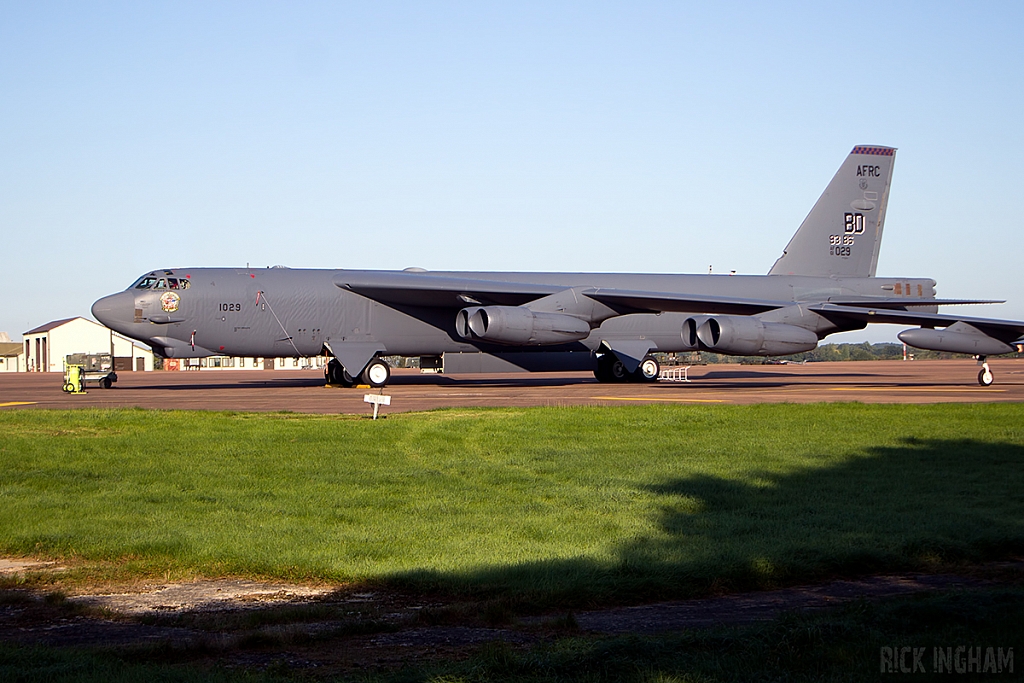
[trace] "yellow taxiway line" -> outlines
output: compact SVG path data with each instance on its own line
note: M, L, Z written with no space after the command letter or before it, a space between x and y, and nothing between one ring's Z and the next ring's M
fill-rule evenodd
M829 390L836 391L879 391L890 392L894 391L911 392L936 393L975 393L981 391L988 393L993 393L997 392L1002 393L1006 391L1005 389L993 389L980 387L974 388L936 388L914 387L834 387Z
M37 402L7 402L5 403L0 403L0 407L10 407L26 405L32 405Z

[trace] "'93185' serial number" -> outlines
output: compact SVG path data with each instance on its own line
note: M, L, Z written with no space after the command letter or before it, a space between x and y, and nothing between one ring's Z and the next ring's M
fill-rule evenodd
M829 236L830 248L830 255L835 256L851 256L851 246L855 243L855 235L842 235L834 234Z

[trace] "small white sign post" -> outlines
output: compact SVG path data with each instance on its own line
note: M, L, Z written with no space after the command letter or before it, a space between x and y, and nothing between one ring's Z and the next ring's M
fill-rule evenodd
M379 407L382 405L390 405L391 401L391 395L366 394L368 395L364 395L364 402L369 403L373 405L373 419L376 420L378 416Z

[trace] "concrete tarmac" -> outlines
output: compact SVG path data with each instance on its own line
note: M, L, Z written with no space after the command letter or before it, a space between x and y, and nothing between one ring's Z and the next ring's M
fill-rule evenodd
M777 365L711 365L690 367L687 382L660 381L653 384L599 384L590 373L425 375L416 370L396 370L383 393L391 396L391 405L381 407L381 415L446 407L668 404L744 404L774 402L942 403L947 402L1024 402L1024 358L992 360L995 383L988 388L977 385L978 364L970 360L926 361L874 361ZM139 407L145 408L250 411L289 411L301 413L370 414L373 408L362 400L379 389L324 387L322 371L211 370L186 372L123 372L112 390L89 386L86 395L64 394L60 373L0 373L0 410Z

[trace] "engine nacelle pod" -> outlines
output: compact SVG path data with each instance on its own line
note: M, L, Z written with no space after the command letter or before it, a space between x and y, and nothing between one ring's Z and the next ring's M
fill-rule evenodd
M930 350L988 356L1014 352L1012 346L990 336L965 322L958 322L942 330L921 328L905 330L897 335L900 340L913 347Z
M461 309L456 318L456 331L462 338L511 345L552 345L582 340L589 336L591 329L588 323L576 317L562 314L535 312L525 307L503 306L487 306Z
M812 350L817 347L818 337L814 332L798 326L780 323L766 323L757 318L744 316L715 316L717 317L691 318L683 323L683 342L688 343L687 333L695 335L700 349L729 355L753 355L762 356L787 355Z
M685 320L682 327L682 340L684 345L684 349L688 351L695 351L701 348L700 341L697 333L700 328L706 321L710 319L710 316L695 316Z

